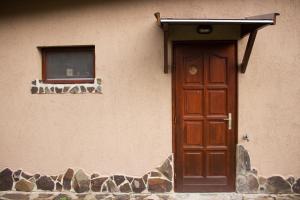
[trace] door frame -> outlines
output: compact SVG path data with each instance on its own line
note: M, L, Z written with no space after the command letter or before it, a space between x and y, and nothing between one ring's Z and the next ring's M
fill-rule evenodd
M235 101L235 106L236 114L235 112L236 118L236 122L234 127L233 125L234 132L234 136L235 140L234 141L235 147L233 151L234 157L234 171L236 172L236 147L238 143L238 112L239 114L238 107L238 74L239 70L238 61L238 41L236 40L203 40L197 41L189 40L185 40L183 41L172 41L172 59L171 70L172 78L171 76L172 88L172 152L174 156L173 155L174 179L174 192L178 192L176 181L177 183L176 170L177 172L176 163L177 156L176 153L176 99L176 79L175 50L176 46L181 45L193 45L212 44L217 44L224 43L233 44L235 48L235 52L236 70L235 76L236 80L236 93L235 91L236 96L234 97ZM233 174L235 181L236 179L236 173ZM235 186L234 186L236 189L236 181L235 182Z

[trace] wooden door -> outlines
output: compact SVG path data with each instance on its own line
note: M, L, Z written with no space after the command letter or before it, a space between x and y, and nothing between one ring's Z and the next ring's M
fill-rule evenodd
M236 42L205 42L207 43L187 44L174 44L174 57L173 84L173 94L174 106L173 110L174 120L173 126L175 155L175 192L216 192L235 191L235 163L236 129L237 122L236 111L236 90L237 85L236 46ZM232 121L227 120L230 114Z

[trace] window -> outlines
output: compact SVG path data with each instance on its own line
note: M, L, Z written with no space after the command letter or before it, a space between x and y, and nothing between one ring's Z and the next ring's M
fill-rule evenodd
M48 47L42 48L42 76L43 82L48 83L93 83L95 76L95 46L73 46L71 47Z

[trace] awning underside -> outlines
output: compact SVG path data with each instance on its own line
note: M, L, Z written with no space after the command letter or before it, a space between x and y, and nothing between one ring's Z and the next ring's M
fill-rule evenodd
M266 26L271 25L276 25L276 17L280 13L274 13L262 15L247 17L244 19L201 19L189 18L191 19L185 18L161 18L159 13L155 13L155 15L157 22L164 32L164 72L168 74L168 37L169 27L176 25L186 25L181 27L189 26L194 25L192 26L199 25L235 25L240 26L240 37L237 39L240 39L249 34L250 34L243 59L242 63L240 65L241 73L245 73L248 62L256 36L258 30Z

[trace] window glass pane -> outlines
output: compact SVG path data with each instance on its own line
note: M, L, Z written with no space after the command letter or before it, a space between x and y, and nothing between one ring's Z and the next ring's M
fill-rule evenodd
M60 52L56 51L48 51L46 57L47 57L46 62L47 79L70 79L89 78L93 78L94 72L94 53L91 51L83 51L85 50L79 51L75 50L73 51L67 50L69 51L64 51Z

